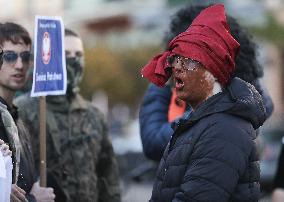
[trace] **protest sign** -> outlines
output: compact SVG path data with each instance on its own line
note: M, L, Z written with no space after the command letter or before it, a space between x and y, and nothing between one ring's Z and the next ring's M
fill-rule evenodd
M67 82L65 54L64 41L64 28L63 21L61 17L36 16L35 21L35 32L34 55L34 63L33 82L31 94L32 97L40 96L65 94L66 90Z

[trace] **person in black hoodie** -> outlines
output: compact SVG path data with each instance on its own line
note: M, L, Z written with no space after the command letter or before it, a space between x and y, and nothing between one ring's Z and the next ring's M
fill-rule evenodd
M192 107L192 112L181 119L173 126L174 132L159 164L150 202L187 201L199 201L222 202L230 201L237 202L257 202L260 196L259 174L260 176L259 161L255 140L257 135L256 131L264 122L266 118L266 113L260 94L252 85L234 76L235 68L235 59L239 49L239 43L232 37L226 19L223 4L217 4L203 10L195 19L186 31L180 34L170 42L167 51L153 58L142 70L142 75L158 86L163 86L173 73L174 83L178 98L184 101Z

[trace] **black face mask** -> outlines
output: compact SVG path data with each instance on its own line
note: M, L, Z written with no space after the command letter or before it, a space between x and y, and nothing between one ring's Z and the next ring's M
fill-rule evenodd
M77 92L79 91L79 85L82 80L83 74L83 58L81 57L69 57L71 58L66 58L67 79L67 95L72 95Z

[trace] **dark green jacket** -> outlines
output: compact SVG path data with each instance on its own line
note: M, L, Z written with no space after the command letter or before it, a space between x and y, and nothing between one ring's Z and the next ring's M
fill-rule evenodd
M47 102L47 158L47 167L48 175L47 179L48 185L55 189L56 201L65 202L63 201L90 202L116 202L120 201L120 196L118 167L111 143L107 132L107 128L102 113L89 102L85 100L78 94L69 103L65 96L51 96L46 98ZM16 98L15 103L19 108L19 115L30 128L32 136L36 165L39 165L39 116L38 112L39 102L38 98L30 98L27 94Z

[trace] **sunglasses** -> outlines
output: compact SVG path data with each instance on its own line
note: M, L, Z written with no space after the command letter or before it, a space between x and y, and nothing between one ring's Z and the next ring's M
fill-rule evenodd
M3 63L3 50L0 46L0 69Z
M8 64L15 64L19 56L20 56L23 64L27 64L31 61L32 57L32 55L30 51L25 51L18 53L17 53L14 51L4 51L3 56L3 62L7 63Z

